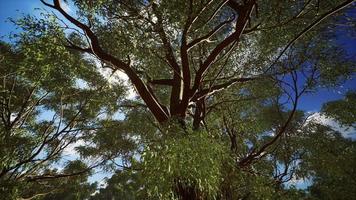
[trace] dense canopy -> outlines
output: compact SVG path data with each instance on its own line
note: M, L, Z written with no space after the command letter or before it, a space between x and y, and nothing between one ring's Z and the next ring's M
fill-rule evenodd
M247 199L355 199L356 142L331 127L315 121L309 112L300 108L304 95L317 94L321 89L337 89L346 81L355 78L355 59L338 41L341 34L352 39L355 35L355 3L351 0L270 0L97 0L41 0L44 7L39 16L25 15L20 19L11 20L22 30L9 36L12 41L0 42L0 76L2 81L0 95L0 191L5 199L167 199L198 200L219 199L224 200ZM355 88L349 88L344 98L325 103L319 112L347 129L355 129ZM87 181L99 171L113 174L103 185ZM297 187L296 182L303 182L305 187Z

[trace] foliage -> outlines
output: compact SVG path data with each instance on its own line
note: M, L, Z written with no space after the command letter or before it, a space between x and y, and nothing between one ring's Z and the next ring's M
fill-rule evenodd
M129 200L148 199L148 197L143 190L143 186L144 182L142 181L142 177L139 172L134 172L130 170L118 170L112 177L106 180L107 185L103 188L99 188L101 189L94 195L89 199L97 200L101 200L112 199L114 200L125 199Z
M301 164L301 168L307 171L312 178L313 176L313 184L308 189L311 199L354 199L355 194L354 190L355 182L355 170L354 166L356 161L355 152L355 141L343 137L340 133L323 126L318 125L312 128L315 130L309 135L307 139L301 139L304 145L305 156Z
M329 102L323 106L322 111L327 115L335 119L340 123L344 125L349 126L356 127L355 123L356 115L355 107L356 105L356 92L354 91L349 91L345 96L345 98L341 100L333 101Z
M337 21L348 27L353 26L348 17L354 5L352 0L298 0L278 1L239 0L216 1L207 0L161 1L126 0L74 1L41 1L55 13L46 11L39 17L26 16L14 22L23 30L14 36L15 42L11 44L1 43L1 93L0 178L1 190L8 198L69 199L105 199L112 198L135 199L187 199L191 200L214 199L291 199L339 197L347 200L346 192L352 193L353 180L346 180L353 172L354 142L345 139L327 127L310 122L306 113L298 108L304 94L318 91L320 87L335 88L354 75L355 60L337 42ZM324 112L346 125L354 125L354 92L349 92L344 100L330 102L323 107ZM86 181L92 169L97 167L115 173L107 182L107 186L89 198L96 186ZM70 161L63 170L53 169L67 159L63 152L73 144L81 161ZM306 192L286 185L295 179L313 178L313 184ZM75 13L63 9L66 2L76 6ZM127 91L134 88L137 96L127 100ZM110 72L110 78L102 75L103 67ZM122 78L117 71L127 76L128 84ZM329 190L332 185L336 190Z
M142 156L142 176L149 196L162 199L167 199L174 198L174 192L183 188L196 188L197 193L205 192L205 198L211 198L216 195L220 184L222 180L221 171L222 164L228 162L227 157L228 151L217 138L213 138L212 134L205 131L183 131L173 125L167 130L175 132L169 134L168 138L163 138L158 142L147 145L143 151Z
M106 125L99 120L99 115L106 114L108 119L118 108L117 99L124 94L123 87L118 86L111 88L89 60L83 60L80 54L72 54L62 46L52 45L55 39L46 34L38 37L28 33L19 37L18 43L14 47L1 41L1 77L2 81L1 90L0 146L0 171L1 189L5 195L10 195L9 199L24 195L25 188L30 187L28 181L57 173L50 169L62 162L63 153L66 148L80 140L86 132L95 130ZM92 92L97 89L106 91L106 95L100 95ZM86 84L91 87L80 86L80 84Z

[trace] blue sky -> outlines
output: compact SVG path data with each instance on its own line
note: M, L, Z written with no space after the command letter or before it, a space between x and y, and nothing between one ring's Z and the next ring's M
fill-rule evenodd
M15 18L21 17L21 13L33 13L34 9L34 8L39 7L41 6L41 2L38 0L0 0L0 36L2 36L14 30L15 27L9 22L4 22L10 17L17 19Z
M35 12L35 8L44 7L39 0L0 0L0 35L1 39L6 39L6 35L12 32L16 32L15 26L7 20L10 17L15 19L21 17L22 14L38 14L38 12ZM332 89L319 89L317 93L308 94L302 97L299 108L308 111L316 112L320 110L322 104L328 101L334 100L342 98L347 91L352 89L356 91L356 76L354 76L353 79L347 81L340 87ZM351 56L356 56L356 38L350 38L344 33L340 32L338 35L338 42L347 52ZM91 180L99 180L107 175L99 172L97 175L91 178Z

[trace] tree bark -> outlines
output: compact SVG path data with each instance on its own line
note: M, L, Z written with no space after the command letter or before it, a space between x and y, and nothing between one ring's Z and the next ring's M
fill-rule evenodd
M201 192L197 191L197 189L193 186L188 186L190 187L185 186L181 183L178 180L178 183L176 185L176 189L175 191L178 198L178 199L183 200L201 200L205 199L202 194Z

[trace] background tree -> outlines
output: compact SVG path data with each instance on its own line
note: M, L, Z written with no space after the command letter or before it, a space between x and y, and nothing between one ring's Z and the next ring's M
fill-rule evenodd
M22 199L54 200L58 199L59 200L65 199L66 200L76 200L87 199L96 191L97 187L97 183L88 183L88 177L92 174L92 170L88 170L88 166L84 163L78 160L68 162L64 169L62 171L52 170L46 171L50 174L59 176L64 173L72 176L66 176L62 178L56 178L56 179L47 176L46 179L42 179L42 181L32 181L21 188L22 192ZM81 172L85 170L85 173Z
M300 168L306 170L310 175L312 177L313 183L308 189L310 195L310 199L354 199L355 178L354 177L355 172L354 166L356 161L355 154L355 142L350 139L346 139L339 133L329 129L330 128L317 126L314 132L310 134L308 141L303 140L304 144L305 144L304 149L306 152L303 160L301 164L303 166ZM329 147L333 145L333 149ZM319 155L317 157L313 155Z
M76 53L71 54L62 47L52 45L53 39L48 36L52 33L43 33L34 36L30 33L23 34L16 45L12 46L1 41L0 47L1 55L0 72L2 81L0 98L1 102L0 108L1 112L0 129L0 178L1 193L8 199L23 197L32 183L58 177L64 177L88 173L91 169L119 155L103 155L96 160L91 160L86 168L76 171L72 162L62 171L56 171L51 169L59 167L65 158L72 159L65 154L73 154L76 152L65 152L64 150L79 141L83 141L84 133L89 132L95 132L106 127L102 121L108 121L112 119L112 115L119 107L118 99L124 94L124 89L120 86L110 87L104 77L95 69L95 65L83 59ZM64 183L52 185L54 192ZM95 90L105 91L106 96L98 94ZM46 193L52 192L46 189ZM75 181L84 181L80 179Z
M102 188L94 195L89 199L97 200L114 199L112 200L121 199L133 200L138 199L144 199L148 196L144 194L143 189L144 184L142 181L142 177L139 172L135 172L124 170L118 170L112 177L106 180L106 187Z
M335 119L340 123L344 125L349 126L355 127L355 122L356 114L353 108L355 107L356 103L356 92L354 91L349 91L345 96L345 98L341 100L333 101L329 102L323 106L322 110L326 115L331 117Z

